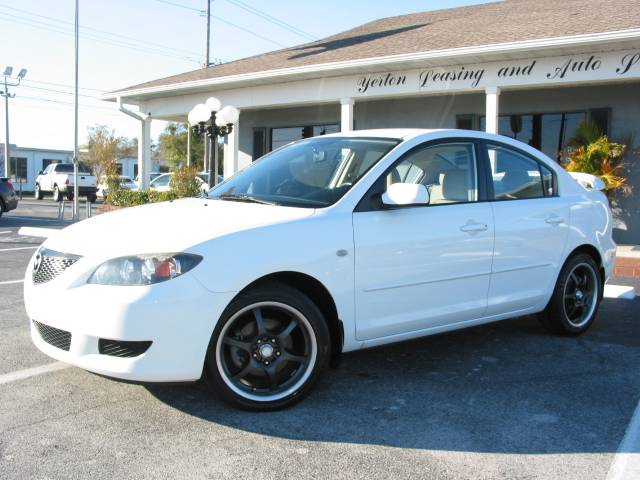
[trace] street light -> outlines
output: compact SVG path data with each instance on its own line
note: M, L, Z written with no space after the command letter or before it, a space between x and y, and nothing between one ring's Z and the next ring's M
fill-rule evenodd
M3 73L4 79L4 91L0 91L0 96L5 97L5 132L4 155L4 176L8 178L10 177L10 155L9 146L10 142L9 135L9 99L15 97L15 94L10 94L8 88L18 86L24 77L26 76L27 70L22 68L13 82L10 81L13 70L13 66L6 66L6 67Z
M209 143L208 156L208 165L209 185L214 186L218 184L218 137L225 137L231 133L235 124L238 122L240 113L238 109L232 106L228 106L222 107L221 101L215 97L209 97L205 103L198 104L188 113L188 121L195 135L206 134L206 139Z

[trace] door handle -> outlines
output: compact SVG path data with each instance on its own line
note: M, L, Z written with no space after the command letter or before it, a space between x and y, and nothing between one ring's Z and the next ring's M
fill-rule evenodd
M463 232L471 233L484 231L488 230L488 226L487 224L475 223L468 223L468 224L461 226L460 229Z
M546 223L553 225L557 225L565 222L565 219L561 217L554 215L552 215L545 220Z

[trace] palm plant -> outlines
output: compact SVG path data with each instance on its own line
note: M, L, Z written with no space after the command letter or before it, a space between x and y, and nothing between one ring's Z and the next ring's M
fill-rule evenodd
M624 158L628 145L610 141L608 137L600 132L596 125L591 122L583 122L577 130L569 144L569 148L563 153L566 170L570 172L584 172L600 177L605 185L605 191L609 196L618 191L627 196L631 192L632 188L624 174L625 169Z

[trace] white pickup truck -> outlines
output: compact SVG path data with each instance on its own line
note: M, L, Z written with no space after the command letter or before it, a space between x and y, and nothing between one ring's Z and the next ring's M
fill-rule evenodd
M54 201L61 201L64 194L69 200L73 199L74 183L73 164L67 163L49 164L45 170L40 172L36 179L35 184L34 197L40 201L45 193L52 193ZM97 189L96 182L96 177L90 173L88 168L82 164L79 164L78 181L79 196L86 196L89 201L95 202Z

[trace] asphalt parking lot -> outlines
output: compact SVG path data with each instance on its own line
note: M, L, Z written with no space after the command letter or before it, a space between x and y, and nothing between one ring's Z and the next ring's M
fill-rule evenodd
M341 367L328 371L309 398L292 409L273 413L244 413L224 405L199 385L143 386L115 382L72 367L55 366L45 373L19 378L29 368L52 365L53 361L36 350L29 339L29 323L23 305L21 278L40 239L16 235L21 225L58 227L55 204L23 201L18 210L0 217L0 478L250 478L254 479L319 478L532 479L536 478L589 479L635 478L633 459L640 455L632 421L640 396L640 300L604 299L595 327L579 338L561 338L546 333L534 318L527 317L382 348L345 355ZM628 279L614 279L615 284L640 284Z

